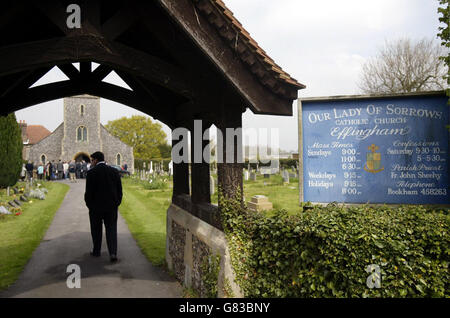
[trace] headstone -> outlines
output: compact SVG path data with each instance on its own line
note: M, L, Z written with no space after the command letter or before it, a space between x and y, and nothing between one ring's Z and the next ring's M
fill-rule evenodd
M270 174L264 174L264 178L266 179L270 179Z
M251 198L251 201L247 204L249 209L253 211L262 211L269 210L273 209L273 204L269 201L267 197L262 195L256 195Z
M292 178L297 178L297 174L295 173L289 173L289 177Z
M12 214L6 207L2 206L0 206L0 214L4 214L7 215Z
M211 175L210 178L210 193L212 196L215 192L215 181L213 177Z
M168 166L169 172L169 176L173 175L173 161L170 161L169 165Z
M16 205L21 206L21 202L19 200L15 199L13 200L15 204L16 202Z
M289 171L284 171L283 174L283 183L288 183L291 181L289 180L290 176L288 172Z
M28 202L28 199L24 197L26 196L22 195L20 196L20 200L24 202Z
M10 188L8 185L7 190L7 196L10 196Z
M249 180L249 171L248 170L244 170L244 180L247 181Z
M17 205L16 205L14 201L9 201L8 203L11 207L16 208L19 206Z
M19 192L19 190L15 187L13 188L14 194L18 194Z
M250 180L252 181L256 181L257 179L257 174L253 172L251 172L250 175Z
M151 160L150 163L149 173L153 173L153 165Z

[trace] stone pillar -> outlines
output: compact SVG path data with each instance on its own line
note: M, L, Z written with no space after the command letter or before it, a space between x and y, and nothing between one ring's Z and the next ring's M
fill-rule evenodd
M229 109L228 111L224 111L217 126L221 132L223 137L223 142L217 141L218 158L222 157L222 163L218 163L218 187L221 194L227 198L233 198L243 202L243 169L244 165L242 155L242 132L235 134L237 128L242 128L242 115L241 111ZM227 153L227 142L229 146L230 153Z
M203 140L204 134L208 127L201 127L198 125L194 129L193 133L191 133L191 186L192 190L191 197L192 203L211 203L210 192L210 179L209 154L205 154L209 157L205 158L203 151L209 143L209 134L207 140Z
M177 196L178 195L185 194L189 195L190 191L189 190L189 163L185 162L187 163L173 163L173 197ZM177 140L172 140L172 146L174 146L179 142L181 141Z

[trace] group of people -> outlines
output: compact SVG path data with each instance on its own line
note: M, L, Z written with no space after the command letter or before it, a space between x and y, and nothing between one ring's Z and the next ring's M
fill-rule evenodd
M36 174L38 179L41 180L45 179L49 181L54 180L58 180L69 179L74 182L78 179L86 178L87 172L90 168L91 163L84 161L77 161L72 160L68 162L59 160L58 162L53 161L48 162L45 164L41 163L36 166L30 161L24 166L24 170L26 171L26 175L28 179L32 178L34 169L36 169Z

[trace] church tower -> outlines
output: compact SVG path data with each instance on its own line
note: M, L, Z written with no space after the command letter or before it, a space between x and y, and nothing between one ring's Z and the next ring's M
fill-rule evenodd
M101 129L100 120L100 98L88 95L80 95L64 99L64 120L63 137L61 145L61 157L63 161L75 160L78 161L84 160L89 161L89 155L96 151L102 151Z

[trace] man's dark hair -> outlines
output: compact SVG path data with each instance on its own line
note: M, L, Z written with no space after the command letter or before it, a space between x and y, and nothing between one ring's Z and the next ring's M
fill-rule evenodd
M98 151L94 153L89 156L93 159L99 160L97 161L101 162L99 161L104 161L104 154L101 152Z

